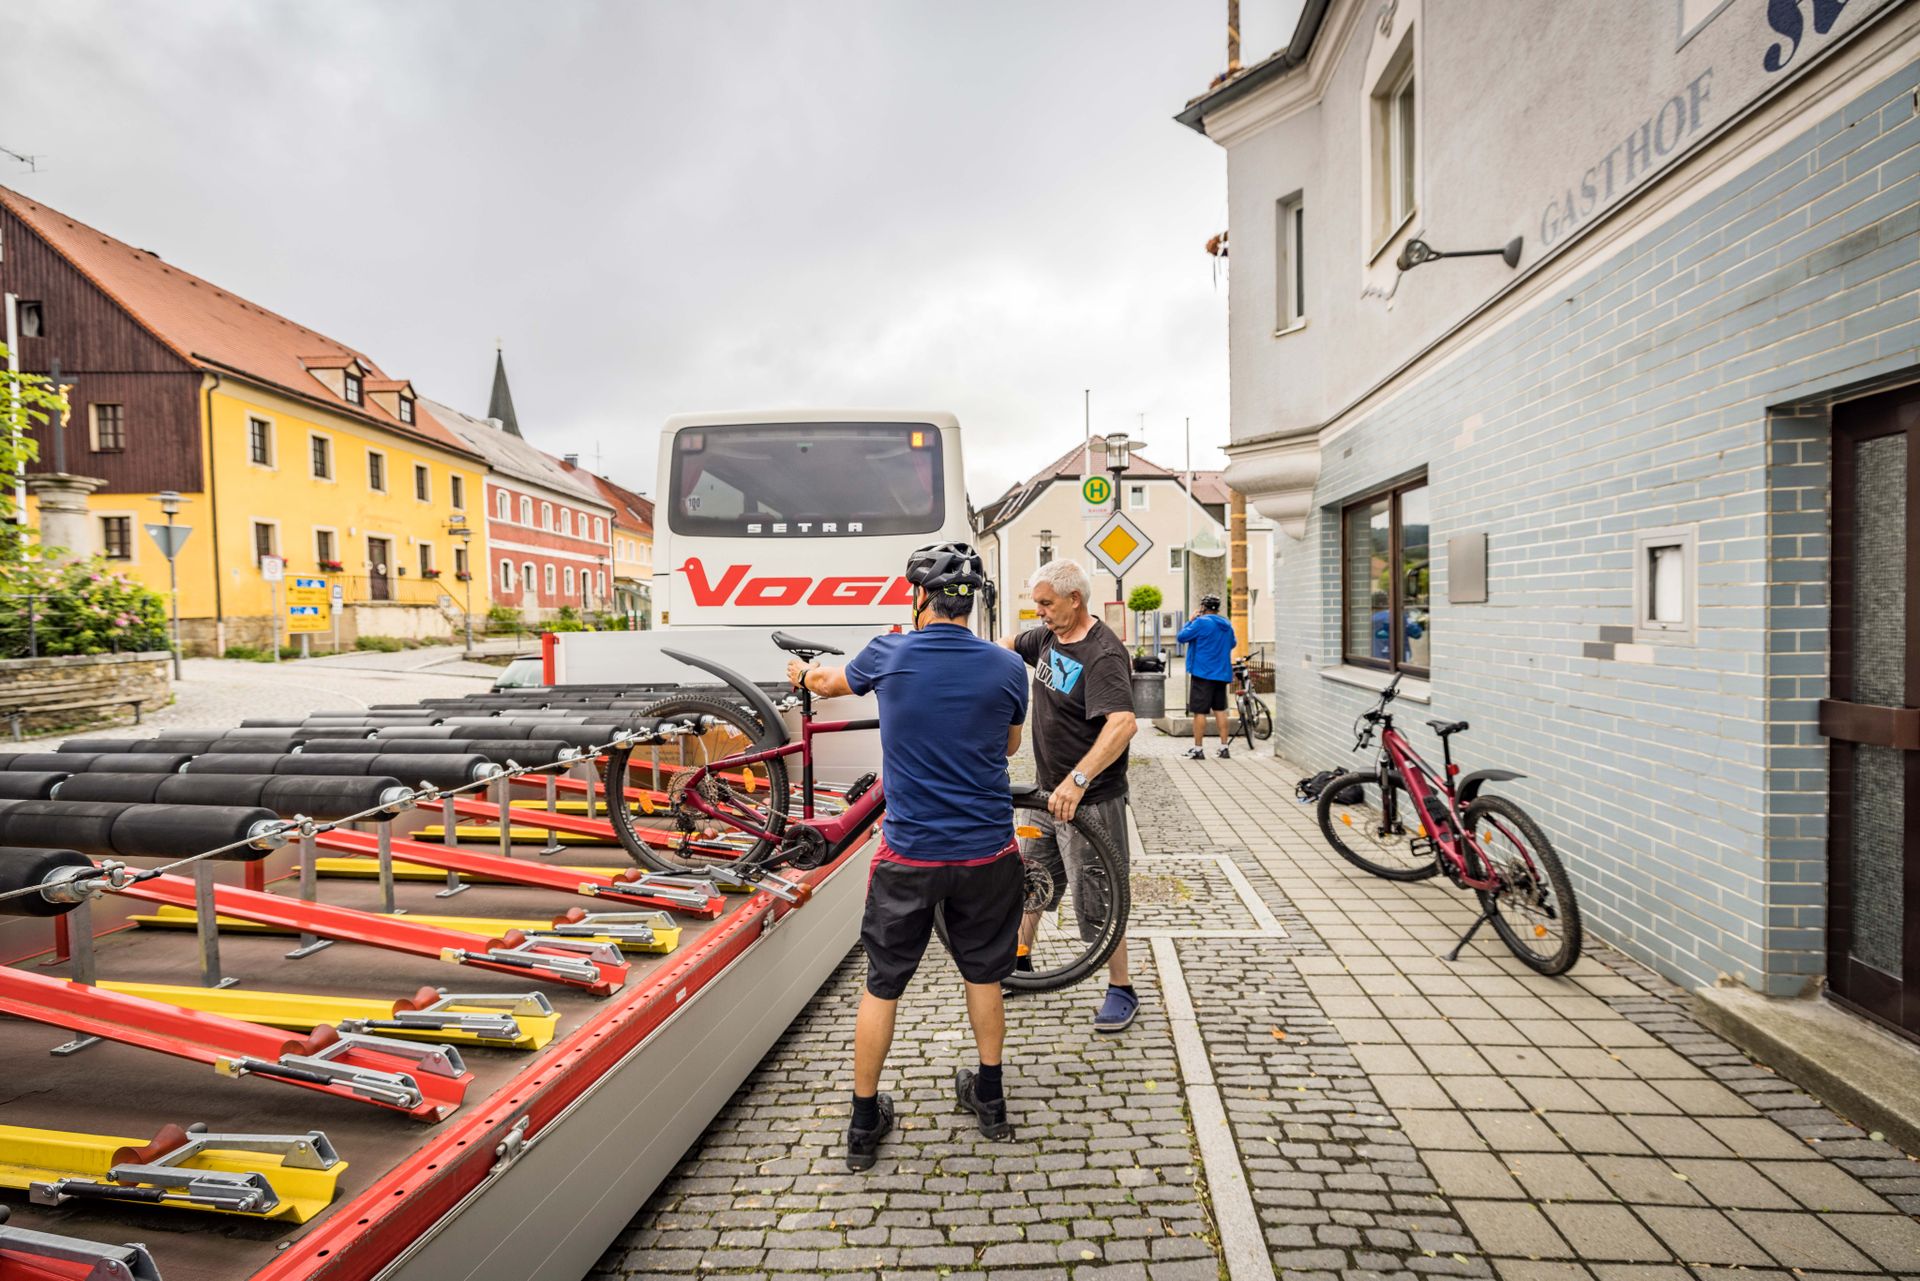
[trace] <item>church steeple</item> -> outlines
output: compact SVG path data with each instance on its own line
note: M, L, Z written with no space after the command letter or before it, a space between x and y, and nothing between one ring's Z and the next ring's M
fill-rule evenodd
M499 421L505 430L517 437L521 436L505 371L503 354L497 342L496 349L496 363L488 412L488 417Z

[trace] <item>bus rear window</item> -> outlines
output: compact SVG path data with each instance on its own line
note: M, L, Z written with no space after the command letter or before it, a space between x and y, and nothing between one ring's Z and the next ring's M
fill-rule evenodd
M801 537L915 534L937 531L945 521L942 442L938 429L926 424L861 423L735 424L683 429L675 439L670 482L669 518L675 534L753 537Z

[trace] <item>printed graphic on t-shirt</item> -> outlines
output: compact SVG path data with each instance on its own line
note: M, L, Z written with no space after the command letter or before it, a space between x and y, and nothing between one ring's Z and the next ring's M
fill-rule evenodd
M1083 670L1082 664L1055 649L1048 652L1048 665L1035 669L1039 683L1063 696L1070 694L1079 680Z

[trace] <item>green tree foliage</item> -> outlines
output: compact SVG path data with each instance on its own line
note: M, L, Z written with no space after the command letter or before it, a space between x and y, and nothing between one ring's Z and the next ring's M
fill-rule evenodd
M11 479L22 465L38 460L37 447L31 433L68 411L68 401L45 375L10 372L6 367L10 349L0 342L0 475ZM12 484L0 485L0 561L11 562L18 559L24 548Z
M1158 610L1163 604L1163 594L1158 587L1150 585L1141 585L1136 587L1129 593L1128 608L1137 613Z

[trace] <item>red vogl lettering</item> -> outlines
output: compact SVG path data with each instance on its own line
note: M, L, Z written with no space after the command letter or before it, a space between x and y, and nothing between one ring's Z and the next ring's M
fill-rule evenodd
M716 584L708 580L700 559L690 558L678 570L685 575L696 606L709 607L724 605L746 575L748 567L738 565L729 567Z
M822 580L807 599L807 604L813 606L858 606L871 604L887 580L882 576L869 577L830 577Z
M739 606L792 606L801 601L812 581L809 577L755 577L747 581L735 603Z

